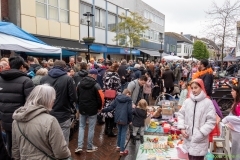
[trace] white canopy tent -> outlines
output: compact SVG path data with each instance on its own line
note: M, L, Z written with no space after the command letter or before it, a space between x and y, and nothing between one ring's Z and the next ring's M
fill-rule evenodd
M9 50L11 50L20 52L24 52L41 53L49 53L59 55L61 55L62 51L62 49L61 48L51 47L53 46L46 45L39 43L35 43L37 42L30 41L13 36L2 33L0 33L0 49Z
M199 61L195 58L189 58L185 60L188 61L196 61L194 62Z
M177 56L168 55L170 56L164 56L163 59L167 61L173 60L172 61L184 60L184 58L181 58Z

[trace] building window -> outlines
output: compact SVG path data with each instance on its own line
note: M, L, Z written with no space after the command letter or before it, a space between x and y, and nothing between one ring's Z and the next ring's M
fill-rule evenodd
M166 51L168 54L169 50L169 44L167 44L166 48L167 46Z
M80 23L83 24L87 25L87 17L82 15L85 14L87 12L92 12L92 7L88 5L81 3L80 6L80 19L81 19ZM94 17L90 18L90 26L92 26L92 18Z
M100 9L97 9L96 7L95 12L95 16L94 14L95 20L95 25L96 27L100 27Z
M36 0L36 13L37 17L41 17L43 18L50 19L62 22L69 23L69 0Z
M116 15L110 14L108 12L108 31L112 31L116 26Z
M181 45L177 45L177 53L181 53Z
M105 28L106 26L106 11L102 10L100 10L100 26L101 28Z
M164 20L156 15L146 10L144 10L144 18L149 19L153 22L154 22L162 26L164 26Z
M170 45L170 51L171 53L176 51L176 46L174 45Z

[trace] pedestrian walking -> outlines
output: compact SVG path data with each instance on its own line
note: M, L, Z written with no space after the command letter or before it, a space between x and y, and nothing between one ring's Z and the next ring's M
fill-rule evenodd
M174 85L175 77L172 71L171 71L169 66L166 66L165 69L164 74L163 72L162 78L164 81L164 86L166 89L166 93L170 94L172 93L174 89ZM168 99L171 97L167 96L166 95L166 99Z
M58 121L62 129L67 144L69 143L69 139L71 122L71 117L76 113L76 109L74 105L74 102L75 104L77 99L76 90L76 86L72 77L68 76L66 71L63 69L66 68L66 64L64 61L58 60L54 62L54 67L49 71L47 75L42 78L40 82L42 84L48 84L54 88L56 92L56 99L55 99L53 108L50 112L51 115L55 117Z
M80 82L80 83L77 88L78 101L80 116L79 128L78 141L78 148L75 149L75 153L77 153L83 151L84 135L86 123L87 119L88 121L88 135L87 148L87 152L92 152L96 151L98 147L94 146L93 143L94 132L97 119L97 113L102 109L104 102L104 96L102 92L101 88L97 82L96 81L98 73L96 69L90 69L89 72L88 76L84 77Z
M143 93L144 98L147 102L148 106L149 104L149 95L151 94L153 86L153 83L149 73L147 71L145 74L146 78L147 76L147 81L145 85L144 83L143 90L144 95Z

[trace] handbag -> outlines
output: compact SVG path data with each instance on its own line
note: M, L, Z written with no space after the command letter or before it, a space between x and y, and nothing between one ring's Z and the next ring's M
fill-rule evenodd
M47 157L51 159L52 160L57 160L59 159L56 158L53 157L49 155L44 151L39 148L30 141L25 135L22 131L19 126L19 124L17 121L17 125L20 132L25 139L36 148L41 152ZM62 159L60 159L59 160L74 160L73 159L70 155L70 157Z
M110 89L107 90L106 89L104 95L106 99L115 99L115 98L117 94L116 90ZM114 84L111 85L113 85L112 88L114 88ZM106 83L105 81L105 85L106 87Z
M105 98L108 99L114 99L116 96L116 90L105 90Z

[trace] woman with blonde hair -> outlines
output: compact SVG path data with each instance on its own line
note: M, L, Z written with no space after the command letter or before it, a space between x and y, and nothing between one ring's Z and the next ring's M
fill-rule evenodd
M145 126L144 128L145 123L146 122L144 122L147 117L147 108L148 104L146 100L145 99L141 99L138 103L137 107L132 111L134 116L133 119L132 123L133 125L133 137L132 142L135 146L136 142L136 135L138 130L140 130L140 141L142 145L144 143L143 134L144 136L144 132Z
M33 77L32 80L35 86L40 85L40 81L42 78L44 76L48 74L48 70L45 68L41 68L36 72L36 76Z
M56 118L50 115L49 112L52 109L56 95L54 88L50 86L45 84L46 85L39 85L35 87L28 97L24 106L16 110L13 115L14 120L12 126L12 159L39 159L43 160L56 159L63 159L72 156L69 150L62 131Z

